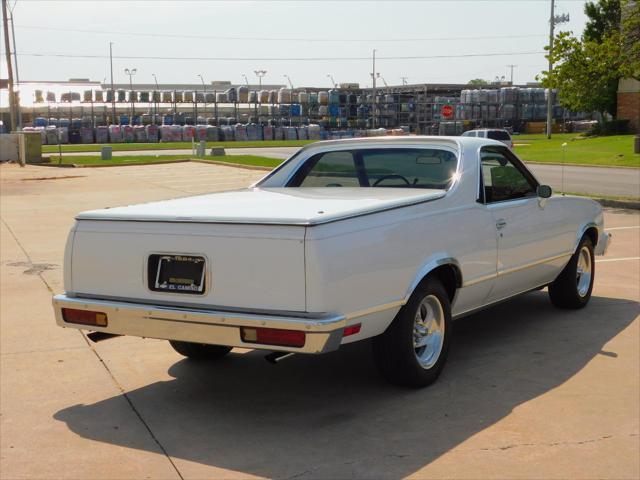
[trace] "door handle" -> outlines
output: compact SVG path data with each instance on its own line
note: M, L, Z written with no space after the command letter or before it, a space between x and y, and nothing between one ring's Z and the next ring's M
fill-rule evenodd
M504 219L500 219L496 221L496 228L499 230L503 229L507 224L507 223Z

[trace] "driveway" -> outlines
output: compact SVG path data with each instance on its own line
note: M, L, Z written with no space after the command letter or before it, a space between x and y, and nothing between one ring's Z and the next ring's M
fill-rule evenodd
M598 260L594 296L589 306L581 311L558 311L551 306L544 290L458 321L448 364L438 383L422 391L395 388L378 379L367 343L356 344L323 356L296 356L274 367L263 360L263 352L236 349L220 362L200 364L183 359L165 341L124 337L93 344L79 331L55 326L50 295L62 291L63 246L75 214L81 210L169 198L248 185L264 173L225 166L185 163L181 164L85 169L0 166L1 267L0 290L0 478L92 479L291 478L591 478L634 479L639 477L640 329L640 217L636 211L606 210L605 219L615 238L608 255Z

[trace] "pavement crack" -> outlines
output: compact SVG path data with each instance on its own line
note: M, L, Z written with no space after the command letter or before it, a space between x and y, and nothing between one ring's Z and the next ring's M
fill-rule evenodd
M42 274L42 272L49 268L40 268L44 265L49 265L47 264L34 264L30 256L25 248L20 241L17 236L11 228L4 219L0 219L19 247L25 256L28 262L27 265L31 267L23 273L33 274L37 275L51 294L54 294L53 288L51 287Z
M515 448L530 447L548 447L569 446L590 444L608 440L614 437L613 435L606 435L596 438L583 440L573 441L543 442L519 443L509 444L497 447L473 449L476 451L503 451ZM638 433L631 433L626 436L638 436Z
M90 349L99 361L110 377L134 413L138 418L149 434L152 439L170 463L178 476L180 480L184 480L184 478L177 466L165 448L156 436L149 425L145 420L140 412L136 407L124 388L118 381L104 360L94 347L90 341L82 331L78 330Z

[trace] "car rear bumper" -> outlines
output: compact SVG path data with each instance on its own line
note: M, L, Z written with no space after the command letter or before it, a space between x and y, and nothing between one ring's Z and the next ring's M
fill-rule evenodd
M346 321L345 316L328 314L312 318L265 314L229 312L153 305L87 298L80 298L57 294L53 299L56 321L59 326L114 334L229 346L301 353L323 353L335 350L340 346ZM242 327L266 328L301 331L305 332L305 341L302 347L283 346L249 343L242 340L240 331ZM103 327L91 325L70 323L65 321L62 314L62 308L101 312L107 315L107 326Z
M608 248L611 242L612 237L611 233L605 231L601 233L601 234L595 249L595 255L605 255Z

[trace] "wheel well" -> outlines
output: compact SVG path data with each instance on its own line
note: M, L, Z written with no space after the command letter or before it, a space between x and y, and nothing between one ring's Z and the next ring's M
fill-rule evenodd
M598 239L598 232L596 228L594 227L590 227L584 232L583 237L588 236L592 242L592 245L595 247L597 245Z
M462 286L462 278L461 273L456 265L450 264L445 264L436 268L429 273L426 278L431 277L436 277L443 285L449 297L450 301L453 301L455 295L456 289Z

